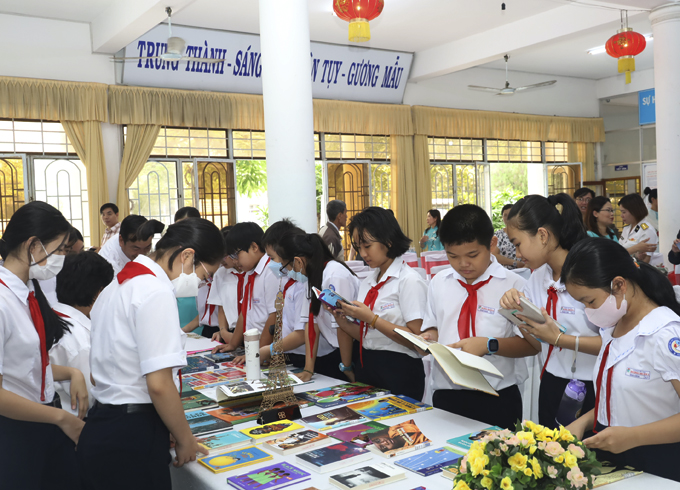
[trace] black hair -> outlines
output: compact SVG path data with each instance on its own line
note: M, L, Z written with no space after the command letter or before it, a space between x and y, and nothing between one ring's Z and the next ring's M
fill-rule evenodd
M262 240L262 247L266 250L267 247L271 247L281 258L281 249L279 243L284 234L291 233L303 235L306 233L294 224L290 219L283 219L269 226L269 227L264 233Z
M598 196L589 201L584 222L587 230L593 232L599 237L605 237L600 234L597 218L594 216L593 212L601 212L604 205L611 202L609 198L605 196ZM612 229L608 227L607 230L608 237L612 239L617 235Z
M590 194L592 198L596 197L595 192L591 189L586 187L582 187L582 188L577 189L573 194L574 199L585 196L589 194Z
M649 213L648 209L644 202L643 198L637 193L633 193L623 196L619 201L619 207L622 207L630 213L636 220L638 222L642 221Z
M174 216L174 221L176 222L183 219L188 218L201 218L200 212L195 207L187 206L181 208L177 210Z
M501 214L505 212L507 210L512 208L513 206L513 204L506 204L502 207Z
M564 283L577 285L592 289L601 289L611 294L611 283L615 277L620 276L633 283L651 300L659 306L666 306L680 316L680 306L677 302L673 287L666 277L652 266L644 262L637 264L625 248L612 240L604 240L596 238L589 238L581 241L573 247L568 254L562 267L561 276Z
M209 221L201 218L187 218L169 226L166 232L156 245L155 261L159 259L172 250L168 263L172 264L175 259L183 250L190 248L194 250L194 266L202 262L212 265L218 263L225 257L225 243L222 233L216 225Z
M157 233L162 233L165 227L164 224L157 220L148 220L144 216L136 215L129 215L122 221L120 229L120 234L125 244L129 241L135 242L139 240L145 241Z
M512 226L533 236L537 233L539 228L545 228L558 240L559 246L565 250L570 250L573 245L587 236L582 214L575 201L565 193L561 193L547 198L539 195L531 195L523 198L513 205L508 217L508 221L512 221ZM559 212L557 205L562 206Z
M104 203L100 208L100 215L104 213L105 210L109 208L113 210L114 214L118 214L119 213L119 209L116 204L112 203Z
M78 254L68 255L65 259L63 268L57 276L56 289L57 298L59 302L73 307L87 307L92 305L98 295L114 278L114 272L110 263L96 252L88 251Z
M68 241L66 245L66 248L70 249L71 248L75 245L77 241L83 241L84 243L84 239L80 231L76 228L72 226L69 233L69 237Z
M478 206L471 204L462 204L455 207L448 211L442 221L439 236L440 240L443 245L458 245L466 243L471 243L476 241L488 249L490 249L492 239L494 235L494 230L492 222L485 210Z
M321 304L313 292L312 288L323 289L323 273L326 266L329 262L333 261L337 262L327 245L319 235L315 233L309 234L303 233L301 234L292 229L281 237L279 241L280 255L285 264L290 262L296 257L304 257L306 260L305 274L308 279L308 292L307 296L311 301L312 313L317 316L320 312ZM341 264L354 275L344 262L338 262Z
M264 253L264 249L262 245L262 241L264 233L262 229L257 223L251 222L243 222L237 224L232 227L226 239L226 254L229 255L233 254L239 251L248 251L252 243L256 244L261 252Z
M652 203L652 199L658 199L658 189L656 188L653 189L649 187L647 187L643 190L644 195L648 196L648 200L650 204Z
M326 210L329 222L333 222L337 218L338 214L345 212L347 208L345 202L338 200L331 200L327 205Z
M387 257L393 259L402 255L408 251L411 241L402 231L394 215L383 208L377 207L369 207L354 216L350 222L348 231L352 240L352 245L358 253L359 249L359 244L366 241L369 236L375 241L381 243L388 248ZM359 239L358 243L354 243L354 232L357 232Z
M66 235L64 243L68 242L69 234L72 227L59 210L42 201L32 201L22 206L15 211L7 226L0 242L0 254L5 261L11 255L17 254L22 245L32 237L36 237L28 243L29 249L36 241L40 241L43 245L52 241L62 234ZM69 330L68 323L53 311L41 289L39 281L34 279L33 284L37 301L44 321L47 351L61 339L65 332ZM29 252L26 258L29 264L34 263Z
M440 228L442 220L440 211L436 209L431 209L427 211L427 214L430 214L430 216L436 219L436 225L437 231L435 235L436 236L440 235L439 234Z

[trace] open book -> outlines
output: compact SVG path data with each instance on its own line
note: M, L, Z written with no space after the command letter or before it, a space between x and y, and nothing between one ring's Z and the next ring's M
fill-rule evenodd
M498 396L496 392L482 374L482 372L502 377L502 373L490 362L485 358L451 348L433 341L428 341L402 329L395 329L396 332L424 351L429 351L453 383L470 389L474 389Z

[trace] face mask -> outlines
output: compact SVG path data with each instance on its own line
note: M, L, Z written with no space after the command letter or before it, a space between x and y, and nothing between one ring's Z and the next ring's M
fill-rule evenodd
M297 282L302 283L306 283L308 280L307 276L305 275L301 272L297 272L293 269L294 270L288 270L287 272L287 276L291 279L295 280Z
M65 255L58 255L54 254L47 257L44 265L37 264L35 259L31 253L32 264L29 269L29 279L48 280L53 278L62 270L65 258ZM41 243L41 244L47 256L47 251Z
M586 308L585 311L588 320L595 325L601 328L610 328L616 325L621 318L627 313L627 302L625 298L622 299L621 305L618 309L616 298L612 293L609 296L600 307L594 309L590 308Z
M275 276L280 279L289 275L287 270L285 269L282 270L282 264L272 260L268 263L268 266Z
M201 280L195 273L195 265L194 265L192 274L186 274L182 271L180 275L172 281L175 291L175 296L178 298L191 297L195 297L198 295L198 291Z

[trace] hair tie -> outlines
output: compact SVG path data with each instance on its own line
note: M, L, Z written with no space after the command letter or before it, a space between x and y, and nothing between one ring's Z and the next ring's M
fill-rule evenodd
M555 207L560 215L562 214L563 210L563 205L561 203L557 203L556 205L555 203Z
M640 265L638 261L636 260L638 259L633 258L634 264L638 269L640 269Z

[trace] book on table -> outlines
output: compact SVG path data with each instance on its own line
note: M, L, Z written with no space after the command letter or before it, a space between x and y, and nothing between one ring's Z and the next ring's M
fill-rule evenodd
M460 448L467 450L471 448L473 442L479 440L489 433L502 430L503 429L497 426L493 426L482 430L474 432L447 440L447 443Z
M198 462L206 467L215 473L219 473L236 469L245 466L271 460L273 456L254 446L252 446L225 453L205 456L198 458Z
M262 393L267 389L268 380L265 378L259 380L249 381L243 380L240 382L233 384L224 384L218 387L217 392L217 398L218 404L226 400L230 400ZM311 381L304 382L294 375L289 373L288 375L291 386L301 385L311 383Z
M343 490L366 490L405 479L407 474L402 470L385 463L378 463L376 464L362 467L331 476L329 479L330 484Z
M234 367L227 367L211 371L199 372L188 374L183 373L182 378L183 389L190 388L194 390L198 390L203 389L221 386L228 384L236 384L243 381L246 375L244 370Z
M388 426L378 422L370 421L365 423L351 426L328 432L328 436L329 436L342 441L354 444L360 447L364 447L370 444L370 435L374 433L388 428Z
M463 456L448 447L442 447L440 448L431 450L396 461L395 464L411 471L425 477L442 472L442 468L453 465Z
M228 422L219 419L201 410L195 410L197 411L185 412L185 416L193 435L196 436L205 435L232 429L232 424Z
M597 488L642 474L644 472L629 466L618 467L606 461L604 461L600 470L601 474L597 475L593 477L593 488Z
M376 421L406 415L413 414L432 409L431 406L404 395L397 395L388 397L363 401L348 405L347 407L362 416L370 420Z
M372 458L372 456L370 452L353 444L344 442L320 448L296 455L296 462L304 467L319 473L325 473L338 470L345 467L361 463Z
M274 490L298 484L307 481L311 479L311 475L303 470L285 462L280 463L256 469L238 476L230 477L226 480L228 484L240 490Z
M311 401L320 407L325 409L360 401L361 400L383 396L389 394L389 390L374 387L363 383L356 382L343 384L317 390L309 391L298 394L298 396Z
M303 430L298 432L273 439L267 440L263 443L264 447L278 454L285 455L297 453L302 451L306 451L334 442L334 439L324 434L311 430Z
M200 409L203 410L208 410L219 407L218 406L217 402L201 393L190 389L183 391L180 395L184 411L191 411Z
M429 446L431 442L422 432L417 426L413 419L408 421L392 426L370 435L371 444L366 449L387 458L398 456Z
M197 442L204 448L208 450L210 454L215 454L242 447L252 444L252 438L245 435L240 432L234 431L228 431L208 435L197 438Z
M503 378L502 373L489 361L485 358L468 353L458 349L453 349L437 342L427 340L401 329L395 329L395 332L408 340L422 350L430 352L441 368L454 384L498 396L497 392L493 389L482 373L496 376Z
M316 430L323 431L339 428L368 421L368 419L347 407L339 407L322 413L302 418L301 421Z
M209 359L199 355L187 356L187 366L182 369L182 375L186 375L199 372L216 369L218 365Z
M240 432L254 439L268 438L287 432L303 429L304 427L294 422L285 419L283 420L277 421L266 424L253 427L246 429L242 429Z

